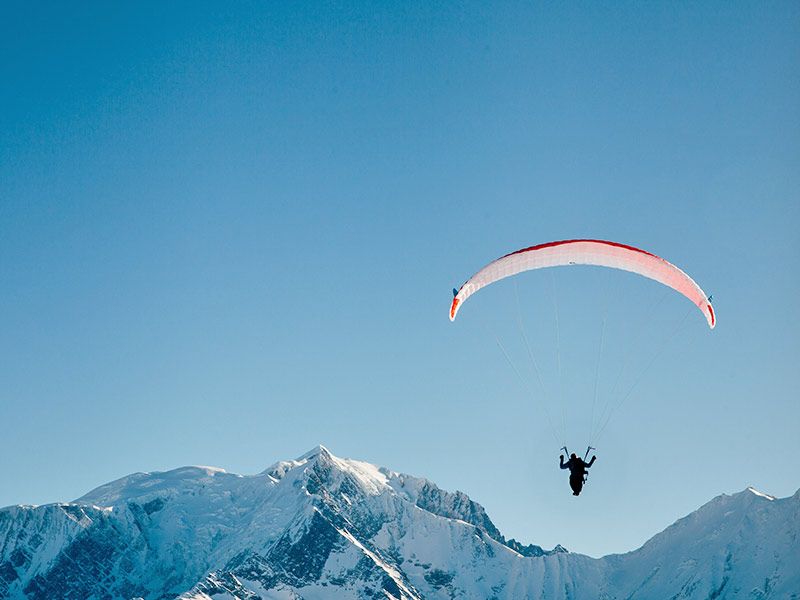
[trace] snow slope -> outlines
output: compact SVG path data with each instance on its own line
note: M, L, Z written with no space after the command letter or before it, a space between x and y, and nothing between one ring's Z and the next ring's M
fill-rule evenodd
M634 552L595 559L565 551L560 545L550 551L508 540L499 532L481 506L462 493L445 492L427 480L398 473L363 462L338 458L321 445L295 460L278 462L258 475L242 476L209 467L186 467L163 473L136 473L100 487L72 503L0 509L0 598L21 599L179 598L183 600L274 599L449 598L503 599L744 598L800 598L800 543L798 536L800 493L780 500L750 489L731 496L721 495L665 530Z

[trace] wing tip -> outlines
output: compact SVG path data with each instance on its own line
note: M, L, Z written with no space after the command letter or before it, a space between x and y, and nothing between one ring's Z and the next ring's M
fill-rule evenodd
M460 300L456 297L454 297L450 308L449 317L452 323L455 319L456 315L460 302Z

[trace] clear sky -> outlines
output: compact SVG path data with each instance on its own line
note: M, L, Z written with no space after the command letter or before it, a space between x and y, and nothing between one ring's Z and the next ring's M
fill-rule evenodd
M67 501L124 474L202 463L250 474L323 443L335 453L427 477L448 490L461 489L482 504L507 536L549 547L558 544L593 555L629 550L717 494L751 486L782 497L799 488L800 410L798 399L800 260L800 6L796 2L612 3L551 4L511 3L158 3L4 4L0 34L0 505ZM489 260L519 247L573 236L611 239L643 247L677 263L713 294L720 324L713 333L695 310L670 341L670 333L692 305L637 276L585 268L530 274L475 295L450 324L451 290ZM570 445L585 447L603 315L608 322L597 380L599 405L610 396L617 371L632 357L629 381L642 380L604 432L587 491L576 501L557 467L558 447L539 406L560 412L556 363L560 357ZM516 298L549 392L527 393L495 345L497 333L523 374L528 363L517 326ZM649 370L642 369L666 339L670 342Z

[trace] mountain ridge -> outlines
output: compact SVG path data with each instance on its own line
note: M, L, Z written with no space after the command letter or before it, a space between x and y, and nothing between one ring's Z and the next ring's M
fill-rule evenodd
M278 461L257 475L239 475L213 467L182 467L165 472L135 473L97 487L73 502L0 508L0 598L127 598L202 600L274 598L496 598L633 598L792 597L800 588L800 577L790 566L800 563L797 534L800 517L800 490L790 498L776 499L753 488L715 498L652 537L638 550L594 559L556 547L550 551L503 537L482 506L461 492L447 492L425 479L355 460L337 457L320 445L295 460Z

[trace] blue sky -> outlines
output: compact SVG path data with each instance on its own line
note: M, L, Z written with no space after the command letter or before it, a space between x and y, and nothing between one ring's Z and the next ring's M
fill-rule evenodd
M800 329L793 314L800 288L800 9L796 3L497 5L442 3L287 5L243 2L233 5L173 3L6 6L0 36L0 505L65 501L129 472L206 463L249 474L322 443L336 454L383 464L471 494L508 536L550 547L557 543L592 555L628 550L713 496L752 485L781 497L800 487L794 464L800 451L797 381ZM642 278L590 269L534 274L475 295L451 324L446 317L452 290L489 260L519 247L572 236L611 239L643 247L681 266L715 297L719 328L709 332L700 313L692 313L649 370L643 368L692 306ZM608 324L598 384L601 401L629 355L642 380L606 428L587 493L573 500L540 404L558 411L553 292L558 306L565 398L573 447L584 445L603 315ZM515 297L551 392L531 399L497 348L496 333L524 372Z

